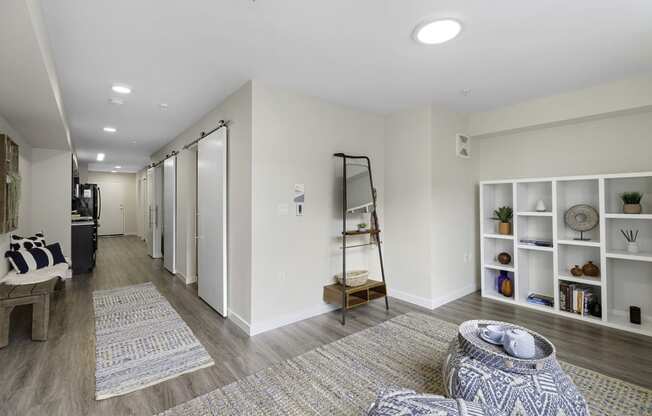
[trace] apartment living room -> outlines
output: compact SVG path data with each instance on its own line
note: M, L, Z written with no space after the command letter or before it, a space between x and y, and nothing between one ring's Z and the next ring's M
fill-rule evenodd
M0 4L0 145L5 188L0 193L0 243L7 259L0 264L0 415L652 415L652 28L652 4L643 1L507 2L487 4L470 1L265 1L108 2L7 0Z

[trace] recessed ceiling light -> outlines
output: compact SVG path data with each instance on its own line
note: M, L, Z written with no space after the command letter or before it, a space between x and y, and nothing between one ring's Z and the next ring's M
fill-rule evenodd
M117 173L117 171L115 170L111 170L111 173Z
M115 105L120 105L124 104L124 101L122 99L113 97L111 98L109 98L109 103Z
M439 19L441 20L428 21L418 25L414 32L414 37L418 42L429 45L440 44L448 41L458 36L461 31L462 27L458 21L451 19Z
M115 84L112 86L112 90L117 93L122 94L130 94L131 92L131 87L128 86L123 84Z
M109 133L113 133L117 132L117 129L113 127L108 126L103 128L104 131Z
M103 153L98 153L97 156L97 161L103 161L105 157L105 154Z
M115 169L120 169L123 167L121 166L117 165L119 166L115 166Z
M468 88L467 88L460 90L460 94L464 96L468 96L471 92L472 91Z
M166 103L160 103L159 106L161 110L167 110L169 107L170 106Z

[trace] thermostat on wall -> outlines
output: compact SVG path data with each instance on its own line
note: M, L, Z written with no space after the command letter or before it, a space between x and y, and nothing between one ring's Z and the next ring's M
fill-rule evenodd
M305 189L304 184L295 184L294 195L294 200L296 212L296 216L303 216L304 212L305 193Z

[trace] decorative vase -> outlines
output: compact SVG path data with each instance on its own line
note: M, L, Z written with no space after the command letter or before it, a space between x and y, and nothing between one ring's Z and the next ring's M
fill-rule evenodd
M602 313L601 304L598 300L592 302L589 306L589 311L590 315L601 318L602 317Z
M628 242L627 245L627 252L634 254L639 253L639 247L638 242Z
M501 293L506 297L511 297L513 293L513 287L511 279L508 277L502 281L501 288Z
M511 233L511 223L506 223L500 222L498 232L499 230L499 234L504 235L510 235Z
M594 277L598 277L600 273L600 268L591 262L593 261L589 261L582 267L582 271L585 276Z
M497 293L502 293L502 284L504 280L509 279L509 278L506 271L501 270L498 276L496 276L496 280L495 283L496 287L495 288Z
M583 275L583 270L579 265L575 265L570 271L573 276L578 277Z
M543 200L538 200L536 205L535 210L538 212L545 212L546 210L546 206Z
M623 209L623 213L628 214L641 214L642 210L641 204L624 204Z
M512 258L510 254L506 252L501 252L497 257L498 262L501 264L506 265L511 263Z

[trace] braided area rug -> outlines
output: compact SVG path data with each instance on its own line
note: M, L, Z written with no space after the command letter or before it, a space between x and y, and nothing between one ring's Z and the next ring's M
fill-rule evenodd
M441 369L449 343L457 334L457 325L418 313L409 313L275 365L262 371L161 413L165 416L225 415L361 415L366 411L379 392L388 387L401 387L423 392L443 395ZM592 416L605 415L632 416L652 415L652 391L579 367L561 362L562 366L574 381L587 400Z
M158 291L152 283L146 283L116 289L96 291L92 294L95 314L96 352L96 400L121 395L153 385L189 372L214 365L212 359L185 323L169 303Z

